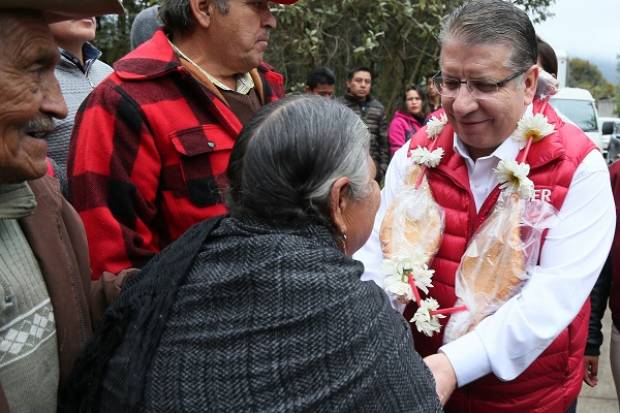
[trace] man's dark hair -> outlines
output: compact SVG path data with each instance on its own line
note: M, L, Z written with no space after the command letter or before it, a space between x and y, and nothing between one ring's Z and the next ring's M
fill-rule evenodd
M360 67L355 68L348 72L347 76L347 80L351 81L356 73L359 72L366 72L370 74L372 80L374 77L374 75L370 68L365 66L362 66Z
M524 72L537 62L537 50L536 33L527 13L512 3L504 0L474 0L466 2L457 8L444 20L439 37L440 43L443 47L447 41L455 39L469 45L488 44L503 44L512 47L512 52L506 67L514 72Z
M315 89L319 85L334 85L336 80L334 72L330 69L326 67L320 67L311 71L308 75L306 82L307 87L311 89Z
M189 0L161 0L161 4L159 8L159 17L168 33L174 32L187 33L192 31L195 25L194 19L192 13ZM222 14L227 14L229 10L228 0L211 0Z
M538 57L540 61L542 68L547 72L553 75L557 76L558 66L558 62L557 57L552 47L546 42L537 36L538 52Z

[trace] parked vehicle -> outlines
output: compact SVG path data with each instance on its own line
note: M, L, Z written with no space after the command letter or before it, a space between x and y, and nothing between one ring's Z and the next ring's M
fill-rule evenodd
M599 123L599 127L601 130L601 143L603 144L603 148L609 153L609 143L611 140L611 136L613 133L613 123L620 122L620 118L598 117ZM603 128L605 124L609 124L612 126L607 128L606 133L603 132Z
M609 142L607 155L607 159L608 163L611 163L618 159L620 155L620 118L601 118L601 125L602 136L605 137L605 136L609 137Z
M594 99L588 90L577 88L560 88L558 92L551 98L550 103L577 126L582 129L595 144L605 153L607 148L603 145L601 137L601 131L599 128L599 119Z

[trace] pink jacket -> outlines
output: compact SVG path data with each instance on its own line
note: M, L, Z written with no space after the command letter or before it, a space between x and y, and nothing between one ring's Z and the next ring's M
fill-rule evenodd
M388 138L390 150L390 156L393 156L396 151L402 147L404 143L412 137L423 125L411 115L397 110L389 126L388 133Z

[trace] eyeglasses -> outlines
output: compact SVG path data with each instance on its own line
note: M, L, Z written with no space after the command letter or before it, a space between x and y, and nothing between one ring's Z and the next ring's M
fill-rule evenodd
M483 100L493 98L495 94L509 82L526 72L526 70L521 70L523 71L516 72L501 80L496 82L492 82L481 80L473 80L469 79L465 80L461 80L456 78L445 78L439 73L432 78L433 84L441 96L449 98L456 98L462 84L465 84L468 91L473 98Z

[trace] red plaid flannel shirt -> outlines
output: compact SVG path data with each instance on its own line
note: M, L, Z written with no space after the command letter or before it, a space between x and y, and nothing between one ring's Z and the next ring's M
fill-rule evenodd
M68 169L70 198L83 221L87 233L94 279L99 278L104 270L116 273L128 267L142 267L152 256L177 238L190 226L205 219L226 213L222 195L226 184L225 175L231 151L242 125L227 105L191 76L179 61L162 31L158 31L153 38L114 64L115 71L91 93L78 112L71 142ZM260 65L259 72L263 85L264 102L272 102L284 93L284 78L266 65Z

